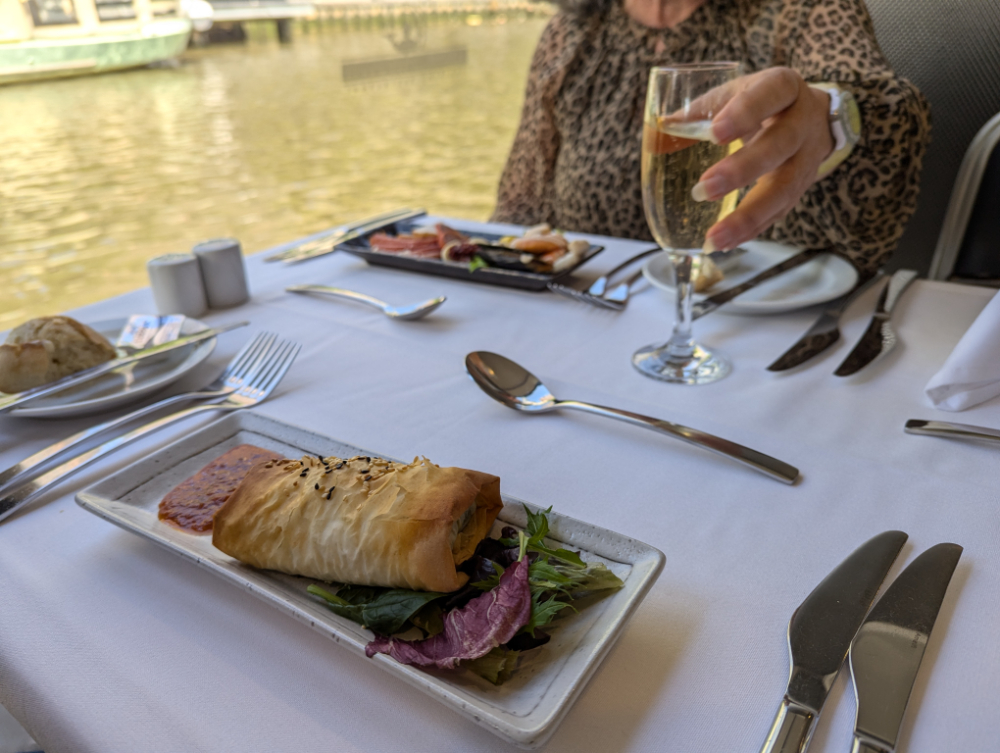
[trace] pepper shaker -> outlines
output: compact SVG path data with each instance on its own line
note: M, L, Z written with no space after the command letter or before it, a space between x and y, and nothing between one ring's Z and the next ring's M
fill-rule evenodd
M162 315L179 314L194 318L203 315L207 309L207 303L200 265L197 258L190 254L175 253L154 257L147 262L147 269L157 310Z
M246 302L249 298L249 293L244 259L239 241L231 238L209 240L199 243L193 247L192 252L199 262L208 305L212 309L233 307Z

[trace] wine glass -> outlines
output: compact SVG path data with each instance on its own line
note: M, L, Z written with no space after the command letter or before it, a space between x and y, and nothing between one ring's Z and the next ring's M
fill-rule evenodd
M724 377L732 368L727 360L696 343L692 336L692 268L704 248L706 231L735 208L739 192L733 191L717 201L695 201L691 192L705 171L737 148L740 144L720 145L712 142L711 120L728 99L726 85L739 76L739 62L714 62L654 67L650 73L644 120L642 151L642 189L645 215L654 238L670 255L674 270L676 299L676 319L670 340L666 344L645 346L633 355L633 365L646 376L673 383L704 384Z

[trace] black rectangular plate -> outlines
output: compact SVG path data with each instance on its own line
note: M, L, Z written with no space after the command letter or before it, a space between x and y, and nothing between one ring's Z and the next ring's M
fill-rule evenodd
M390 267L434 275L533 291L545 290L550 282L557 281L570 274L603 250L602 246L591 245L578 264L553 275L523 271L494 268L480 268L470 273L466 265L448 264L439 260L419 258L371 250L368 237L376 232L386 232L393 235L405 234L427 222L423 217L415 220L396 223L340 245L339 249L360 257L370 264ZM455 229L494 242L503 236L473 231L449 224Z

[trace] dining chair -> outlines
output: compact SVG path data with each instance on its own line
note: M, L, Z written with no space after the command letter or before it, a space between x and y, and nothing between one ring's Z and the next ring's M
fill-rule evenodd
M930 270L930 279L947 279L1000 286L1000 147L1000 112L978 132L969 147L958 171Z
M913 268L925 273L931 269L954 185L967 150L976 134L1000 109L1000 3L995 0L865 0L882 50L895 71L915 84L929 100L932 113L931 143L925 157L918 206L900 242L890 266ZM936 273L948 277L948 270L938 264Z

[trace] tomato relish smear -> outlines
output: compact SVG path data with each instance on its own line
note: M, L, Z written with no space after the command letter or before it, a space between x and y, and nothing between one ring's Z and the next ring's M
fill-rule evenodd
M158 518L190 533L211 533L215 513L228 499L253 466L266 461L283 459L283 455L245 443L230 450L181 483L168 493L159 504Z

